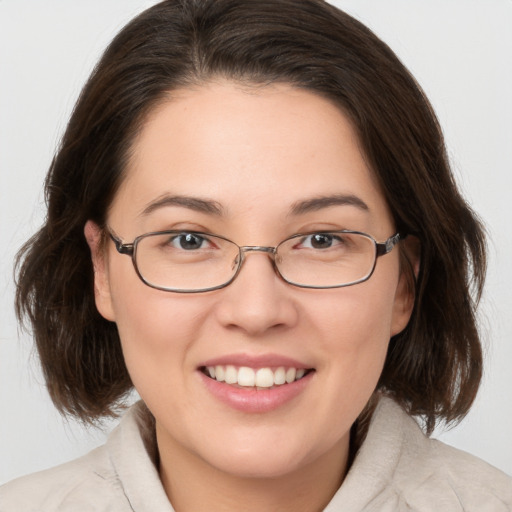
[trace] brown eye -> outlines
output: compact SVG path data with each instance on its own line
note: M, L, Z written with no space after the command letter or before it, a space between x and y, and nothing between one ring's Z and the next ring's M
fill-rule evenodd
M341 242L340 237L329 233L313 233L302 238L299 248L312 249L328 249L337 244Z

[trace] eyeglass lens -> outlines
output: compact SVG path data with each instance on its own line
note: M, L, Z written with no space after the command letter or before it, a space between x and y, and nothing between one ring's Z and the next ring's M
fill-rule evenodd
M231 281L238 271L244 250L233 242L218 236L199 233L175 232L145 235L138 238L135 245L134 259L138 272L146 283L157 288L180 291L202 290L219 287ZM301 286L322 288L344 286L367 279L375 267L376 249L375 241L368 235L349 232L323 232L303 235L296 235L281 243L272 257L279 274L289 283Z

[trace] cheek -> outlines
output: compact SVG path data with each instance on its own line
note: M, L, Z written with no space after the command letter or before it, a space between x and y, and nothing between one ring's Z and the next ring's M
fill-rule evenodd
M168 385L178 378L177 372L186 366L190 347L204 323L204 315L207 309L198 298L168 293L153 289L141 283L132 282L130 287L126 282L115 288L112 302L125 360L129 372L136 389L144 396L145 389Z
M323 360L334 377L332 381L333 386L349 391L352 398L359 396L364 403L376 386L384 364L391 335L393 310L394 286L387 286L376 279L350 288L342 289L336 292L338 296L316 301L315 306L317 330L323 334L319 340L319 347L323 352Z
M327 335L328 339L341 351L355 353L382 345L386 345L390 338L393 313L394 288L390 286L384 287L370 281L358 285L336 291L337 297L325 297L315 301L315 312L313 313L318 320L318 324Z

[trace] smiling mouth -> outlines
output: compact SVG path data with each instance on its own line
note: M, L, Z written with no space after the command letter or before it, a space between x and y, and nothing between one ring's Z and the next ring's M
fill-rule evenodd
M293 383L303 378L315 369L310 369L287 367L282 367L274 368L266 367L255 369L243 366L239 367L231 365L217 365L215 366L200 367L200 371L206 376L214 380L238 387L246 388L269 389Z

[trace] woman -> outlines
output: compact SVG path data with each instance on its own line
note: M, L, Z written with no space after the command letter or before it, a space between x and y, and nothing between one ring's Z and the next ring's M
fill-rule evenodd
M83 91L47 179L48 220L20 254L18 312L31 320L50 393L58 409L90 422L114 414L133 385L144 400L129 410L104 447L70 464L6 485L0 492L4 510L254 510L431 510L508 510L512 503L510 478L479 460L425 438L410 415L422 417L428 434L438 422L459 420L470 408L479 386L482 363L474 310L484 280L485 252L482 229L455 187L445 156L442 136L427 99L391 51L369 31L346 14L320 1L164 1L132 21L111 44Z

